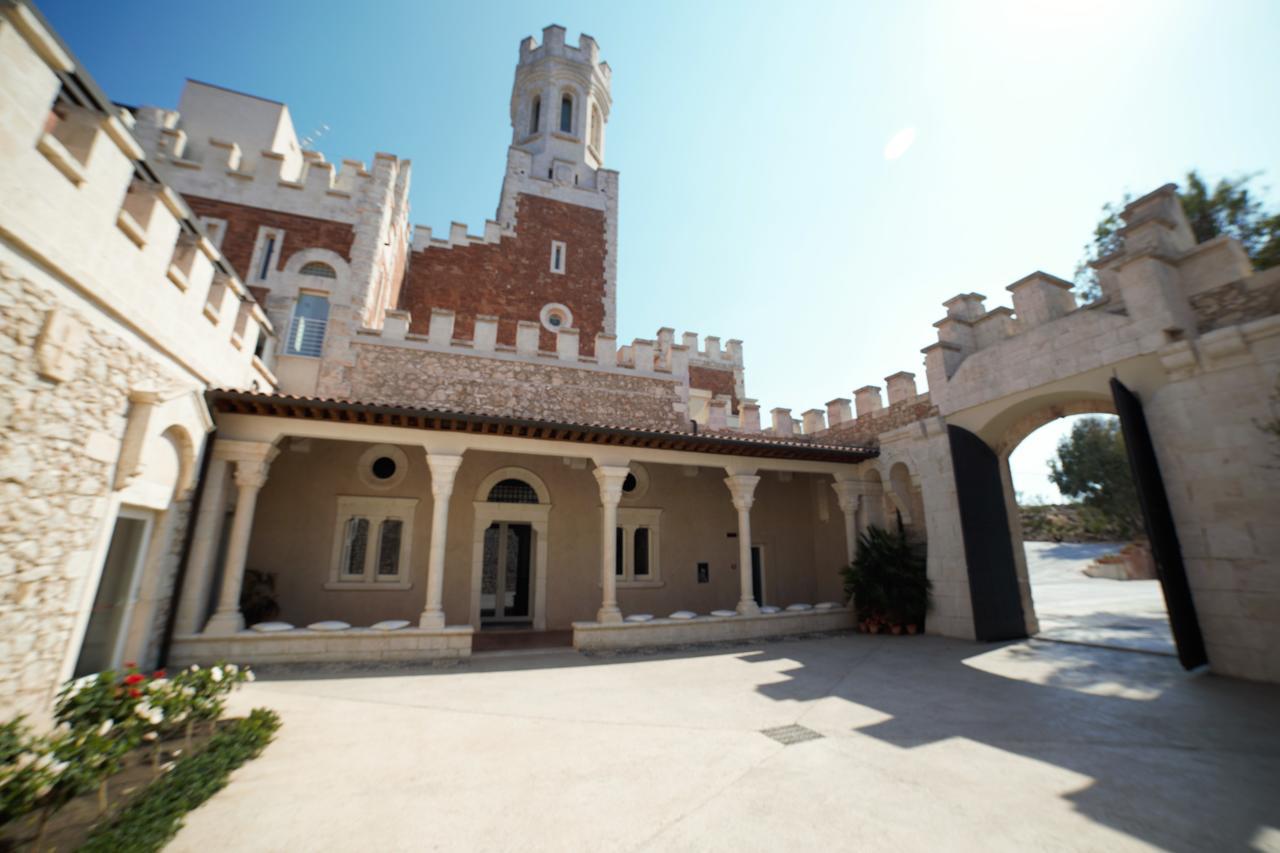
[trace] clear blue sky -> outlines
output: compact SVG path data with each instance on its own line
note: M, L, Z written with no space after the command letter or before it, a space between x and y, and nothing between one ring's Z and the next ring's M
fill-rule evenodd
M648 337L663 325L745 341L748 392L767 410L780 404L800 412L905 368L924 378L919 349L932 341L944 298L975 290L1008 305L1005 285L1038 268L1069 278L1103 202L1177 180L1192 166L1211 177L1263 170L1261 185L1280 185L1280 2L1111 2L1107 0L1015 0L985 3L567 2L399 3L94 3L44 2L42 9L110 96L124 103L175 106L184 77L196 78L288 102L301 136L325 123L332 129L315 144L331 160L388 151L414 161L413 220L439 229L460 220L478 231L495 210L509 136L508 101L518 42L552 22L595 36L614 73L606 161L621 172L619 336ZM915 128L915 141L898 160L885 159L885 144L904 128ZM1019 479L1023 492L1052 495L1052 488Z

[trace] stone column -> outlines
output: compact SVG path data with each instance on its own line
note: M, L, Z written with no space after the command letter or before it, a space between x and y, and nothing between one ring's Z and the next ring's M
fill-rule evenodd
M751 548L750 510L754 500L754 491L760 480L759 476L752 474L731 474L724 481L730 490L733 504L738 514L738 532L740 587L740 600L737 606L738 613L742 615L758 615L760 611L754 596Z
M462 462L462 453L427 452L427 460L431 473L431 484L433 499L431 536L428 565L425 608L420 618L420 627L424 629L443 629L445 625L445 615L442 603L449 502L452 492L456 474Z
M841 479L837 474L837 480L831 485L837 496L837 501L844 517L846 537L847 564L851 564L856 556L858 531L857 524L857 513L863 492L861 483L855 480L847 479Z
M175 626L176 635L193 634L199 631L211 591L210 587L225 508L229 461L219 455L215 446L205 477L205 484L200 503Z
M238 490L234 516L229 536L221 590L217 609L204 630L206 634L221 635L233 634L246 628L239 604L243 577L258 494L265 483L270 464L280 451L272 445L236 441L234 454L235 468L234 477Z
M622 621L622 615L617 603L616 588L616 545L617 509L625 480L630 473L629 467L624 465L596 465L594 475L599 485L602 513L602 544L601 561L602 605L597 616L597 623L618 623Z

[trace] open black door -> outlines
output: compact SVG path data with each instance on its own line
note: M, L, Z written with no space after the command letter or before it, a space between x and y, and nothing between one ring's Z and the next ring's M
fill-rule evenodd
M1206 664L1208 660L1186 574L1175 526L1140 400L1122 383L1113 377L1110 384L1126 447L1132 474L1144 518L1144 523L1164 595L1172 632L1181 664L1188 670Z
M994 641L1024 638L1027 634L1018 582L998 457L992 449L974 433L956 426L948 426L968 575L976 639Z

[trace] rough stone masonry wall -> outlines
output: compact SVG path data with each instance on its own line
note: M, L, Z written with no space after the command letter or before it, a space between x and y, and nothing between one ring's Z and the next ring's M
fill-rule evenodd
M679 401L676 381L596 370L564 367L521 360L438 353L399 347L355 343L356 358L350 395L355 400L562 422L611 424L662 430L684 430L684 422L673 406Z
M47 712L92 570L90 557L103 524L116 460L116 449L125 431L129 388L170 383L175 378L120 339L83 320L87 332L71 379L56 384L36 374L35 346L49 310L57 304L51 294L0 262L0 425L0 707L6 720L15 711L41 716Z
M1196 316L1198 334L1202 334L1217 328L1273 315L1280 314L1280 267L1244 280L1233 282L1190 297L1191 306Z
M605 212L520 193L517 204L516 234L502 237L500 242L429 248L411 255L399 307L412 315L411 333L427 333L432 308L455 310L455 337L468 338L472 336L476 314L499 317L498 342L514 346L517 320L539 322L541 309L548 303L562 303L573 312L573 326L579 329L582 355L593 355L595 336L604 331L605 296ZM566 243L565 273L550 272L552 240ZM553 351L556 342L551 332L543 328L539 348Z
M297 251L310 248L328 249L350 261L356 231L350 224L253 207L190 195L183 196L196 216L225 219L226 231L219 249L245 283L257 280L256 272L249 269L259 229L264 227L284 230L284 240L272 262L273 268L282 269L290 256Z
M898 402L830 428L818 435L818 441L823 442L864 446L879 446L881 434L924 419L938 416L938 409L931 402L928 395L924 394L908 400Z

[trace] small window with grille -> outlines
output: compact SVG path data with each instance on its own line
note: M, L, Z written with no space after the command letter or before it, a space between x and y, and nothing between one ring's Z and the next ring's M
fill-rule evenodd
M615 573L620 585L656 586L661 584L658 562L658 540L661 509L618 507L618 525L615 536Z
M299 274L323 278L336 279L336 272L331 266L325 263L312 261L305 264L299 270Z
M515 479L507 479L501 481L493 486L488 494L487 502L496 503L511 503L534 504L539 503L538 495L533 487L521 480Z

